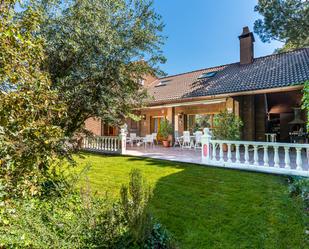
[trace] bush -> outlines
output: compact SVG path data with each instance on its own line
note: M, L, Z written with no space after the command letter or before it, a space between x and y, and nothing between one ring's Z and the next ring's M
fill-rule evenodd
M299 196L303 199L305 207L305 209L309 211L309 180L308 178L300 177L291 177L289 180L290 184L289 185L289 191L291 195L295 196Z
M112 202L105 198L99 198L92 195L88 187L79 193L69 188L71 184L63 183L59 180L57 184L60 186L62 195L55 194L57 188L53 188L52 192L40 198L36 198L19 200L12 200L8 204L3 202L0 211L0 248L133 248L141 248L166 249L175 247L169 233L157 222L151 216L147 207L151 195L150 189L146 187L139 171L135 170L131 172L129 185L121 188L122 197L120 201ZM68 186L68 190L63 191L64 186Z
M214 116L214 126L213 130L214 136L216 139L227 140L239 140L240 138L240 130L243 125L243 123L239 117L238 117L233 113L231 113L226 110L225 110Z
M173 128L169 121L167 119L163 119L160 124L159 130L158 132L158 136L162 138L164 140L168 140L169 135L172 135L173 131Z

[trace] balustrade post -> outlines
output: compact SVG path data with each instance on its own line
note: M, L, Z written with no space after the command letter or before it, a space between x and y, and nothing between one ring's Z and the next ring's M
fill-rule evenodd
M223 143L220 143L220 149L219 156L219 160L222 164L224 161L223 155L224 157L223 152Z
M210 160L210 151L211 135L209 129L210 128L205 128L204 130L204 134L201 138L202 148L201 154L202 152L202 162L204 163L208 163ZM214 148L213 149L214 151Z
M216 160L214 161L218 160L216 158L216 143L213 142L212 145L212 160Z
M285 155L285 169L290 169L291 168L290 165L290 157L289 152L290 148L288 147L284 147Z
M296 170L302 170L302 163L301 152L301 148L296 148Z
M231 143L227 144L228 148L227 158L228 160L227 161L228 163L232 163L232 157L231 148L231 144L229 144Z
M243 145L245 146L245 156L244 154L245 160L245 164L248 165L249 165L249 149L248 151L249 145L247 144Z
M120 136L121 145L121 149L120 153L123 154L127 153L126 152L126 134L125 129L121 129Z
M279 168L280 166L279 162L280 162L279 158L279 154L278 151L279 147L278 146L274 146L274 167Z
M236 144L236 156L235 154L236 159L236 163L240 163L240 155L239 148L239 144Z
M263 158L264 164L265 167L269 167L269 163L268 150L268 146L266 145L262 146L264 147L264 154Z
M257 166L259 165L258 159L259 161L258 154L258 146L256 145L254 145L254 165Z

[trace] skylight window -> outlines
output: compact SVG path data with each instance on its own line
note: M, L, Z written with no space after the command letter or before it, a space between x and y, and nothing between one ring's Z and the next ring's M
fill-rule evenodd
M164 86L172 80L162 80L162 82L161 80L157 86Z
M204 73L197 78L199 79L210 78L215 76L217 72L215 71L211 72Z

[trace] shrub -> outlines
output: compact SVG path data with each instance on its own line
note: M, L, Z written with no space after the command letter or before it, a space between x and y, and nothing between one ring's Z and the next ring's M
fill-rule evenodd
M122 197L120 201L112 202L105 198L99 198L92 195L88 187L79 192L70 189L71 183L63 183L59 180L57 184L62 190L67 186L67 191L61 191L62 195L55 194L57 188L53 188L52 193L37 198L18 200L12 200L8 203L2 203L0 211L0 248L119 248L145 248L162 249L174 248L173 242L167 231L157 222L152 218L147 208L150 197L150 190L146 187L139 171L135 170L131 172L129 185L121 188Z
M216 139L229 140L239 140L240 138L241 131L240 130L243 125L243 123L239 117L238 117L233 113L231 113L226 110L225 110L214 116L214 125L213 132Z
M169 135L172 135L173 131L173 128L169 121L167 119L163 119L160 124L160 127L158 132L158 136L162 138L164 140L168 140Z
M309 212L309 180L308 178L300 177L292 177L288 180L290 181L289 187L289 191L291 195L295 196L299 196L303 199L305 207Z

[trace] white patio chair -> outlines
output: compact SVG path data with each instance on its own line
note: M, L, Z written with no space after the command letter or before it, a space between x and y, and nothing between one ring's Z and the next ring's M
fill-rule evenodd
M136 136L137 138L136 133L130 133L129 139L128 137L127 140L130 144L131 147L133 147L135 140L136 142Z
M179 135L178 130L176 133L176 130L174 134L175 138L174 147L178 146L181 147L182 147L182 139L183 141L182 136Z
M150 134L146 135L146 136L143 140L145 147L146 150L147 145L152 145L153 148L154 146L154 142L153 135L151 134Z
M195 142L194 147L195 151L197 149L201 149L202 147L201 139L203 134L203 132L201 131L196 131L195 134Z
M157 133L152 133L153 139L156 144L158 144L157 135Z
M188 131L184 131L183 134L182 149L187 148L191 148L192 145L191 142L190 132Z

